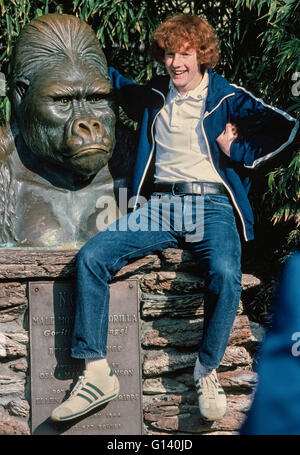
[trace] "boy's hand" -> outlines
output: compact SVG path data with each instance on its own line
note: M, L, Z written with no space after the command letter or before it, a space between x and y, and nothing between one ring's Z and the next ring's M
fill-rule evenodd
M232 141L238 137L237 130L236 126L230 123L226 123L225 129L219 136L216 140L219 146L224 153L229 157L230 157L230 148Z

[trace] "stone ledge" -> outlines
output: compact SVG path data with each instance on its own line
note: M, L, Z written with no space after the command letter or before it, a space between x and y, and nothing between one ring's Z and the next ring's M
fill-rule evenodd
M0 280L11 280L16 281L21 279L48 278L64 278L73 277L75 270L75 257L79 250L62 250L20 249L2 249L0 257ZM116 279L126 279L128 275L132 276L135 273L149 274L145 275L144 286L149 286L153 288L155 281L167 282L174 279L177 276L188 284L190 274L184 274L176 275L180 272L191 272L196 278L195 271L196 264L190 251L179 249L169 248L159 253L149 255L131 262L122 268L115 276ZM243 274L243 285L245 289L251 288L260 285L260 280L252 274ZM152 273L156 269L164 272Z
M79 250L46 250L36 249L32 250L16 249L2 249L0 257L0 279L5 280L9 280L43 278L66 278L72 276L74 272L75 256Z

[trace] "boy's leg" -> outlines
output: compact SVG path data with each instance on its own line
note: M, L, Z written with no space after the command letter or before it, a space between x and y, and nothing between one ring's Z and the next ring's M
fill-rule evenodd
M214 420L224 416L226 409L226 400L224 392L218 381L214 370L219 366L227 346L230 333L236 314L240 298L241 288L241 267L240 263L241 251L240 239L236 226L232 205L226 196L206 196L204 210L204 236L201 242L190 243L191 248L199 259L204 268L205 275L204 322L203 336L200 345L195 370L195 378L199 399L200 410L203 416L209 420Z
M127 264L129 260L145 256L156 251L161 251L168 247L177 247L177 241L170 229L160 230L154 230L154 224L155 220L151 219L151 225L147 231L148 221L148 208L144 206L140 211L139 225L143 230L132 231L133 225L130 221L130 215L123 217L106 230L87 242L85 246L79 251L77 258L76 305L76 311L72 345L72 357L85 359L106 357L106 348L108 325L109 297L109 282L115 273ZM128 229L128 218L131 229Z
M177 242L170 229L160 229L160 221L153 218L152 212L151 226L148 226L150 212L148 204L134 214L135 220L139 217L138 224L133 223L133 218L129 218L131 214L125 216L87 242L85 246L78 252L77 261L76 310L71 352L72 357L86 359L87 368L72 392L70 398L52 412L52 420L68 420L88 412L95 407L116 397L118 393L118 380L109 367L106 360L106 350L108 326L109 298L109 279L131 259L145 256L155 251L161 251L168 247L177 247Z

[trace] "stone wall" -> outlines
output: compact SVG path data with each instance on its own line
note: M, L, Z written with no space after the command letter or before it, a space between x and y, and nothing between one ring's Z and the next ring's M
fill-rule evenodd
M221 382L228 397L228 411L222 420L209 424L205 423L200 419L193 381L193 367L195 362L198 342L201 335L203 320L203 280L197 273L197 265L187 251L168 249L157 255L150 255L127 265L116 275L115 281L138 277L141 291L141 333L143 389L144 425L145 434L236 434L245 416L257 378L252 370L253 356L257 348L260 336L258 324L250 323L243 309L243 301L249 299L260 288L260 280L251 274L243 274L243 291L239 309L226 351L219 370ZM30 434L30 370L28 320L28 281L41 280L69 280L73 278L76 251L12 250L1 250L0 265L0 434Z

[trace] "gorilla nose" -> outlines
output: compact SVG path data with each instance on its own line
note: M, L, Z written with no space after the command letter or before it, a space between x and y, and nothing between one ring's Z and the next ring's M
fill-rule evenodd
M72 156L80 150L85 147L93 146L94 149L98 146L103 149L109 151L112 145L112 139L109 134L105 129L102 123L96 118L89 117L87 118L78 118L73 121L70 121L66 126L65 132L66 136L66 141L67 149L62 153L67 156Z
M73 129L73 134L74 134L80 137L90 137L90 138L95 140L98 135L102 135L104 133L104 129L100 122L96 119L91 119L87 120L83 119L78 119L74 121L72 131Z

